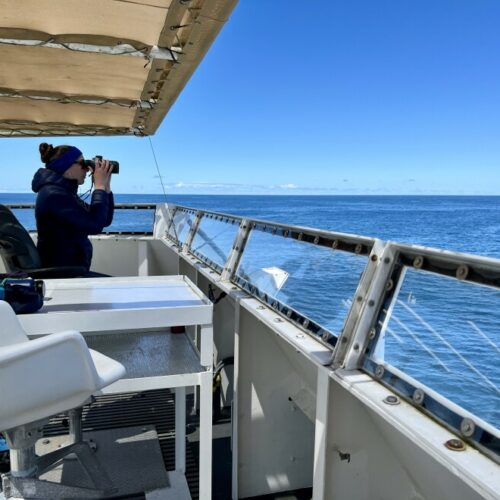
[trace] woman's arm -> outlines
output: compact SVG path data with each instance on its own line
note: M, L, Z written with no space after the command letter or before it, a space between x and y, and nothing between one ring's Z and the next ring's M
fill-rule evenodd
M92 201L90 205L86 204L74 195L70 193L52 193L47 205L50 207L50 212L54 219L54 224L61 222L72 226L73 229L87 235L94 234L99 234L107 224L109 209L109 194L102 190L95 190L92 196Z

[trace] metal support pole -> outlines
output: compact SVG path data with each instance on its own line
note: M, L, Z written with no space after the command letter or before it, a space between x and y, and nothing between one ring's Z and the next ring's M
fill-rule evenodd
M211 500L212 478L212 369L200 374L200 429L199 452L199 496L200 500Z
M329 370L325 368L319 367L317 375L316 415L315 426L314 460L313 471L313 500L322 500L326 499L325 484L327 446L327 440L329 404L329 385L330 383Z
M71 445L72 444L83 441L82 434L82 411L83 411L82 407L81 407L70 410L68 413L69 415L69 431Z
M175 470L184 474L186 469L186 387L177 387L175 390Z
M188 253L190 249L195 236L203 216L203 212L202 211L198 211L189 232L187 236L184 244L182 248L182 252L187 253Z
M235 273L248 239L252 225L248 219L243 219L240 224L240 227L235 239L232 250L230 253L221 276L221 280L226 281L231 279Z

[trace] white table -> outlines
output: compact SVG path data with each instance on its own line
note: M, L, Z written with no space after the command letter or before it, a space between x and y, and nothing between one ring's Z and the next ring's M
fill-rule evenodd
M44 335L70 329L82 331L89 346L121 362L127 370L126 377L103 389L103 393L115 393L165 388L176 388L176 472L185 474L185 387L190 386L200 386L200 439L199 444L200 498L211 499L213 330L212 325L213 305L189 279L183 276L151 276L145 277L73 279L69 280L45 280L46 288L44 306L38 313L17 316L29 336ZM192 326L200 326L200 352L185 334L172 334L165 330L172 326Z

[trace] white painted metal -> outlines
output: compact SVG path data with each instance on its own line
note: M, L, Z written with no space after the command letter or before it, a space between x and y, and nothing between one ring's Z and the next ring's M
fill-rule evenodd
M318 368L316 401L317 401L316 411L315 434L314 462L313 481L313 500L325 500L327 493L325 490L325 476L327 449L327 434L329 425L328 412L329 408L330 380L329 371L325 368Z
M207 368L212 368L213 364L213 328L211 322L210 324L200 325L199 332L201 349L200 350L200 363Z
M184 386L175 388L175 427L176 431L175 436L175 470L184 474L186 470L186 453L185 449L186 433L186 388Z
M200 389L200 430L199 453L199 470L200 500L211 500L212 496L212 402L212 369L201 374Z
M158 204L155 213L155 219L154 223L153 234L155 239L165 238L170 224L172 220L172 213L167 204Z
M369 282L361 283L359 289L363 285L364 294L360 293L356 293L351 310L356 307L354 304L358 304L361 306L356 314L350 330L346 329L340 341L341 346L344 342L348 345L348 349L343 360L339 360L337 366L341 366L347 369L354 369L358 368L365 352L365 349L369 339L370 329L373 324L376 313L388 279L392 271L394 263L394 251L390 244L382 245L381 241L378 247L378 255L376 267L372 273L365 273L364 277Z
M240 226L232 249L229 255L222 274L221 277L222 280L230 280L234 275L242 254L244 250L248 237L250 233L250 223L247 219L243 219L240 223Z
M314 439L314 424L300 410L291 397L302 385L315 391L317 366L301 352L267 327L245 308L241 306L239 316L237 348L235 359L237 405L235 409L235 432L233 444L233 460L238 468L236 496L242 498L308 487L312 484Z
M232 470L232 483L231 488L232 500L236 500L239 498L238 493L239 475L238 456L239 458L238 436L239 406L238 402L240 397L238 388L239 384L239 364L235 353L240 353L240 320L241 308L240 301L236 298L234 320L234 347L235 359L233 377L233 382L234 386L233 393L231 431Z
M202 218L202 212L199 211L196 215L196 216L187 236L184 244L182 250L185 253L189 252L193 240Z
M148 248L148 245L146 241L138 241L138 276L148 276L149 274Z
M19 319L29 335L41 335L66 328L71 325L83 332L101 332L105 330L123 330L165 327L194 324L209 324L212 320L212 303L184 276L163 276L158 277L142 277L57 280L45 280L47 302L38 313L21 315Z
M300 360L294 358L293 352L301 353L301 359L319 372L317 386L312 388L316 398L316 413L314 431L314 456L311 452L310 465L314 470L311 480L314 498L338 499L367 498L407 499L497 498L491 493L499 488L499 466L469 446L466 452L452 452L442 444L454 435L405 402L395 406L386 405L382 399L391 392L370 377L353 371L331 372L321 365L329 359L316 352L315 341L258 301L228 282L220 281L220 275L207 269L190 255L181 257L185 267L229 294L227 300L234 301L235 337L235 389L233 405L233 498L262 494L292 487L282 475L276 474L274 469L289 466L289 457L285 458L287 446L296 439L291 416L268 408L269 402L263 395L259 380L267 374L274 404L282 394L284 379L278 367L291 362L290 371L300 370ZM376 300L392 262L385 262L382 252L376 247L377 261L373 266L371 279L378 283L375 288L366 287L361 303L371 310L377 307L367 305L370 300ZM354 340L359 332L354 328L354 335L348 339L349 355L354 356ZM286 393L298 393L300 383L296 382ZM369 333L365 325L362 336L356 338L363 343ZM356 385L348 378L349 374L362 377ZM265 485L259 482L259 470L267 477ZM393 419L391 415L405 406L404 411ZM301 340L300 334L314 343L309 345ZM372 396L375 400L376 412L371 407ZM488 477L483 480L482 465ZM455 457L462 464L456 469ZM365 394L361 398L357 392L362 389ZM382 273L378 266L386 265ZM281 458L276 457L276 446ZM473 463L470 472L465 469Z
M403 401L396 405L386 405L384 400L391 392L369 376L356 371L337 370L331 374L327 443L327 458L325 478L326 498L334 500L355 498L361 500L379 498L398 500L419 498L431 500L497 498L500 484L500 467L476 450L468 446L464 451L451 451L445 445L446 441L453 439L454 435L409 404Z

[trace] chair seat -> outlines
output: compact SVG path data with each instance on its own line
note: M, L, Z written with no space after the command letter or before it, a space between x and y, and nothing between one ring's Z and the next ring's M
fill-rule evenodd
M2 400L0 402L0 430L6 430L50 417L55 414L80 406L93 394L124 376L125 368L119 363L95 351L90 352L82 335L76 331L59 332L32 340L28 338L9 304L0 300L0 392Z

